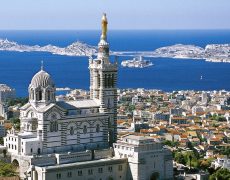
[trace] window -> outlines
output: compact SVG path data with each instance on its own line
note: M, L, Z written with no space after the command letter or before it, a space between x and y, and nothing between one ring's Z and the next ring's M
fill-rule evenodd
M100 74L98 74L98 86L100 89Z
M47 94L47 98L49 102L50 99L50 91L48 89Z
M50 132L53 132L53 122L50 122Z
M87 126L85 124L83 128L83 133L86 134L87 132Z
M70 128L70 135L73 135L74 133L74 129L72 125Z
M39 90L38 95L38 100L42 100L42 90Z
M15 146L15 151L17 148L15 144Z
M112 74L112 81L111 79L112 82L111 83L113 88L115 83L113 82L115 82L114 78L114 74Z
M119 171L122 171L122 165L119 165L118 168Z
M38 155L40 155L41 151L41 149L39 147L37 151Z
M32 154L33 150L31 147L31 152Z
M89 175L92 175L93 174L93 170L91 169L89 169L88 172Z
M57 179L61 179L61 174L59 173L57 174L56 175Z
M111 86L111 75L109 73L108 78L108 88L112 87Z
M51 121L50 124L50 132L57 132L58 130L58 125L57 121Z
M82 176L82 170L79 170L78 172L78 176Z
M103 173L103 168L98 168L98 173Z
M107 107L110 108L111 107L110 104L110 98L108 98Z
M109 172L112 172L112 166L109 166L108 169Z
M96 126L96 132L99 133L100 131L100 125L98 123Z
M106 88L108 84L107 79L107 74L105 74L104 81L104 87Z
M68 172L67 175L67 177L72 177L72 172Z

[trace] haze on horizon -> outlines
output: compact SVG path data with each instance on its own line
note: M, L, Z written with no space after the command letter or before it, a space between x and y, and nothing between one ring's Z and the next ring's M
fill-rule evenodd
M51 29L55 30L100 29L100 21L102 13L106 11L109 22L109 29L230 29L230 24L229 20L230 16L230 0L140 0L118 0L114 1L110 0L65 0L41 0L37 1L25 0L8 0L1 2L0 11L0 30L29 30L42 29L46 30Z

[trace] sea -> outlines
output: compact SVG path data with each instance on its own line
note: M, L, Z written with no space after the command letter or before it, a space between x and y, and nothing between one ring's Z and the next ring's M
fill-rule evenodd
M164 58L144 58L152 61L155 66L139 69L126 68L119 66L118 75L118 88L134 88L157 89L165 91L190 90L230 90L230 63L217 63L207 62L203 60L197 60L185 59L187 60ZM16 89L16 93L18 97L24 97L28 96L28 87L34 74L40 70L42 60L44 63L44 68L52 77L57 87L68 87L74 89L89 89L89 80L88 57L75 57L56 55L50 53L36 52L14 52L0 51L0 84L6 84L11 87ZM110 44L110 50L115 51L152 51L160 47L178 44L190 44L204 47L208 44L219 44L230 43L230 30L112 30L108 32L108 40ZM50 44L62 47L67 46L76 41L81 41L91 45L97 46L100 36L100 31L94 30L44 31L36 31L0 31L0 38L16 42L20 44L31 45L39 45L41 46ZM118 57L119 64L123 60L129 59L133 57ZM112 62L115 58L111 56Z

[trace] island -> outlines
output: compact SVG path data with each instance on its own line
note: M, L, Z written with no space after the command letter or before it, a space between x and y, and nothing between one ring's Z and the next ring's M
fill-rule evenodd
M144 60L141 55L139 58L134 58L131 60L125 60L121 62L121 66L125 67L134 68L143 68L151 66L153 66L153 63L152 62L148 60Z
M6 40L8 39L0 39L0 51L8 51L27 52L48 52L53 54L71 56L90 56L96 53L97 52L96 47L88 45L88 44L78 41L73 43L70 45L66 47L60 47L52 45L41 46L37 45L32 46L19 44L17 42Z
M113 55L120 56L131 56L135 57L138 56L151 57L160 58L158 57L165 58L186 59L205 60L211 62L225 62L230 63L230 44L208 44L203 48L198 46L192 45L177 44L169 46L161 47L152 51L121 51L117 52L113 51L109 52ZM95 46L89 45L83 42L78 41L71 44L66 47L61 47L55 46L50 44L45 46L34 45L32 46L20 44L16 42L5 39L0 39L0 51L6 51L29 52L48 52L53 54L71 56L91 56L97 54L97 50Z

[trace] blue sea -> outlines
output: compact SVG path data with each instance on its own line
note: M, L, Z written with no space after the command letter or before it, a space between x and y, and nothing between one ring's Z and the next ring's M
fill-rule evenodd
M230 63L213 63L202 60L185 60L162 58L147 58L153 62L154 66L141 69L132 69L119 67L118 82L118 88L135 88L160 89L165 91L182 90L222 90L220 89L230 90ZM50 73L57 87L67 87L74 88L89 89L89 80L88 59L85 57L73 57L54 55L49 53L31 52L6 52L0 51L0 83L4 83L16 89L17 96L24 97L28 95L28 86L34 74L40 70L40 66L42 59L44 62L44 67L47 72ZM108 39L111 51L150 51L163 46L173 45L178 43L185 44L191 44L204 47L208 44L215 43L230 43L230 30L172 30L134 31L130 31L109 31L109 35ZM21 44L32 45L45 45L49 44L64 47L78 40L96 46L99 40L100 35L100 31L85 31L0 31L0 38L6 38L11 41L15 41ZM119 57L120 61L131 57ZM202 75L203 79L199 79Z

